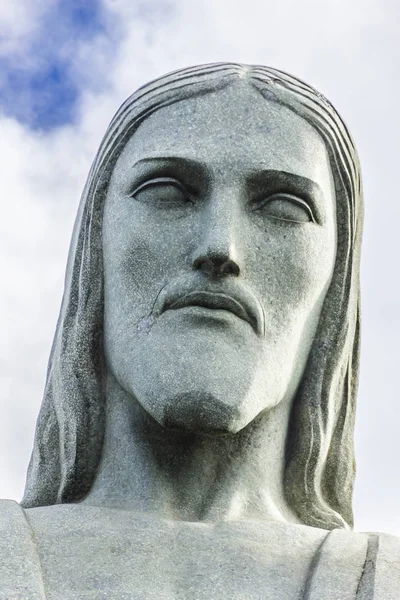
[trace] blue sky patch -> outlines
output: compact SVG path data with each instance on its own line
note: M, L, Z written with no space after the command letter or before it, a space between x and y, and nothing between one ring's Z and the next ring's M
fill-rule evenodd
M20 57L12 56L0 58L0 71L2 75L0 82L0 111L35 129L47 130L73 122L80 91L78 83L75 79L72 66L81 42L88 41L97 35L106 33L102 12L99 0L60 0L57 4L52 6L41 20L36 36L30 41L27 60L23 62Z

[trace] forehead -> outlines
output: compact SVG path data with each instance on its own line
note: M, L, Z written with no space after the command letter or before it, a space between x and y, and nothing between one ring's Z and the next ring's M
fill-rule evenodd
M126 145L116 165L117 172L131 167L142 158L156 156L182 156L208 164L210 168L220 172L223 168L232 175L241 170L269 169L290 172L306 177L324 186L330 170L329 161L325 145L319 133L302 117L293 112L290 108L264 98L247 83L243 82L219 91L182 100L157 110L141 124Z

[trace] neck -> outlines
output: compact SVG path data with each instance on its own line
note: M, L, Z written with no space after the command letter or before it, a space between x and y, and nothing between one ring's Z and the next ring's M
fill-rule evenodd
M286 502L283 485L285 446L289 414L289 403L282 403L259 417L238 433L206 437L195 433L179 432L163 428L149 416L135 399L121 388L114 377L110 374L108 384L106 431L102 458L96 479L84 503L102 505L156 514L160 517L192 521L205 520L209 521L255 519L300 522Z

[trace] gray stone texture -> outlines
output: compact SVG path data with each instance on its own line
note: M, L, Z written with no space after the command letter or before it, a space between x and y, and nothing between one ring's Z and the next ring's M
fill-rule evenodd
M355 469L353 439L359 351L359 262L362 224L362 198L359 163L353 142L338 113L320 93L294 77L267 67L221 63L183 69L142 86L119 109L103 139L84 190L72 238L65 288L23 502L0 501L0 599L96 600L153 599L211 600L215 599L400 600L400 542L395 536L353 533L352 494Z

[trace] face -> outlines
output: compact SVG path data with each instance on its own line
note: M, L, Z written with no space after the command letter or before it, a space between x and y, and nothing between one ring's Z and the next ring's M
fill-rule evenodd
M207 433L237 433L259 415L284 402L290 403L303 373L333 271L336 252L335 192L327 152L321 137L309 123L286 107L267 101L243 81L221 91L175 103L152 114L139 127L125 147L114 168L105 202L103 230L105 313L105 348L107 364L119 383L161 426Z

